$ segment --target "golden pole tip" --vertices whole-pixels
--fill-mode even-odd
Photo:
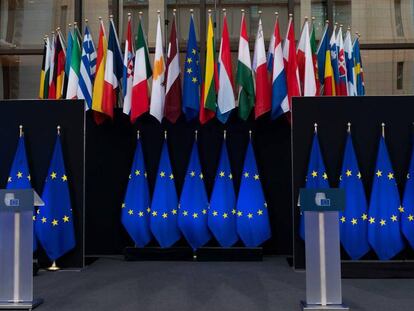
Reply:
[[[198,136],[198,130],[195,130],[195,140],[197,140]]]
[[[293,17],[293,13],[289,13],[289,16],[290,18]]]
[[[102,18],[100,15],[98,18],[101,22]]]
[[[314,123],[314,132],[317,133],[318,124],[316,123]]]
[[[167,139],[167,131],[165,129],[164,134],[164,138]]]
[[[225,129],[223,132],[223,136],[224,140],[226,140],[226,136],[227,132]]]
[[[274,13],[277,17],[279,14],[276,10]]]
[[[57,134],[60,135],[61,126],[59,124],[57,127]]]
[[[313,21],[317,18],[314,16],[311,17],[312,21]]]
[[[349,121],[347,124],[347,131],[350,132],[351,130],[351,124]]]
[[[88,18],[85,18],[85,23],[88,23]]]
[[[140,130],[137,130],[137,139],[140,139]]]
[[[159,10],[157,10],[157,14],[160,15],[161,11]]]

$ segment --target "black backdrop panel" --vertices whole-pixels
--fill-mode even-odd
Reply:
[[[87,172],[86,219],[86,255],[120,254],[125,246],[133,246],[133,242],[128,236],[120,221],[121,208],[127,184],[136,143],[136,130],[140,129],[150,190],[153,192],[164,135],[164,129],[168,129],[168,146],[176,184],[177,194],[181,192],[194,137],[194,130],[198,128],[199,153],[207,190],[210,196],[213,187],[223,135],[223,130],[227,128],[227,144],[236,192],[238,191],[245,153],[249,137],[248,130],[253,130],[253,143],[262,183],[268,205],[272,228],[272,239],[265,243],[265,253],[292,254],[292,224],[291,209],[290,124],[283,118],[271,122],[266,115],[262,120],[244,122],[239,120],[236,114],[232,115],[227,124],[223,125],[215,119],[200,127],[197,121],[187,122],[183,116],[173,125],[165,121],[161,125],[153,116],[146,115],[139,119],[135,125],[131,126],[128,117],[117,108],[114,121],[107,121],[99,126],[95,125],[90,114],[87,118],[87,157],[86,168]],[[186,242],[182,240],[177,245],[186,246]],[[214,246],[213,240],[209,245]],[[154,241],[151,245],[157,245]]]
[[[41,195],[51,159],[56,138],[56,126],[61,125],[61,134],[62,146],[69,183],[75,229],[76,247],[57,261],[59,267],[74,267],[79,268],[84,266],[84,234],[83,230],[84,194],[84,101],[26,100],[17,101],[12,100],[8,101],[0,101],[0,188],[6,188],[7,180],[16,149],[19,135],[19,125],[23,125],[32,186]],[[41,250],[38,258],[43,266],[50,264]]]
[[[299,188],[304,186],[314,129],[314,123],[318,122],[318,132],[321,149],[331,187],[338,187],[346,136],[347,123],[352,122],[352,137],[368,201],[370,195],[376,160],[378,144],[381,133],[381,123],[385,122],[385,137],[400,193],[402,194],[411,153],[411,136],[413,132],[414,110],[414,96],[399,96],[385,97],[367,96],[365,97],[307,97],[295,98],[293,102],[293,146],[293,176],[294,194],[292,204],[294,223],[294,260],[295,268],[301,269],[305,266],[304,243],[298,235],[299,217],[299,209],[294,202],[297,202]],[[413,252],[407,249],[395,259],[414,259]],[[362,259],[376,259],[376,255],[372,252]],[[346,254],[342,253],[342,258],[347,259]]]

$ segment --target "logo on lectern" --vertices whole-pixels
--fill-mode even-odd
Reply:
[[[315,195],[315,204],[318,206],[322,206],[327,207],[331,206],[331,204],[330,199],[328,199],[326,198],[326,194],[322,192],[317,192]]]
[[[6,193],[4,198],[4,202],[7,207],[17,207],[21,204],[20,203],[19,199],[15,198],[14,193]]]

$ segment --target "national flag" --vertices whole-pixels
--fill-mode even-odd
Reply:
[[[25,141],[22,128],[21,128],[17,147],[11,167],[7,181],[6,189],[31,189],[31,176],[30,174],[25,145]],[[37,241],[35,232],[34,230],[33,241],[33,252],[37,251]],[[37,214],[34,208],[33,219],[33,223],[35,227],[37,220]]]
[[[236,82],[239,88],[238,97],[239,117],[244,120],[247,120],[254,106],[255,102],[255,94],[251,64],[249,45],[249,40],[247,34],[247,28],[245,18],[245,14],[242,10],[241,26],[239,44],[238,56],[237,71]]]
[[[121,221],[126,230],[137,247],[144,247],[151,241],[151,235],[149,223],[151,209],[150,208],[150,199],[145,161],[144,160],[141,141],[138,136],[135,153],[124,200],[122,204]]]
[[[338,89],[339,93],[336,95],[346,96],[348,95],[347,86],[347,71],[345,59],[344,44],[342,34],[342,26],[341,24],[337,35],[338,58],[338,73],[339,71]]]
[[[57,41],[56,36],[54,31],[52,31],[52,36],[50,44],[51,49],[50,52],[50,70],[49,79],[48,98],[51,99],[56,99],[56,93],[55,76],[56,72],[55,71],[55,53]]]
[[[174,175],[171,166],[168,150],[167,140],[165,139],[162,149],[161,157],[159,165],[151,207],[150,226],[151,230],[161,247],[169,247],[179,240],[181,235],[179,230],[177,221],[179,209],[177,196],[174,179]]]
[[[165,118],[171,122],[171,123],[175,123],[179,117],[181,113],[181,82],[180,75],[179,52],[177,35],[176,26],[176,21],[175,14],[174,12],[173,22],[171,28],[170,37],[168,47],[166,67],[166,90],[164,112]]]
[[[84,35],[82,46],[82,50],[80,67],[80,71],[79,82],[77,92],[77,97],[80,99],[84,99],[86,104],[84,109],[88,110],[92,108],[92,89],[96,67],[96,53],[94,44],[89,29],[88,25],[86,25]]]
[[[210,201],[210,208],[208,216],[208,226],[218,242],[223,247],[230,247],[236,243],[238,239],[236,221],[237,214],[236,207],[236,199],[233,182],[233,177],[227,151],[226,140],[224,139],[222,144],[221,153]]]
[[[293,18],[290,14],[288,25],[287,32],[283,47],[284,66],[286,70],[286,77],[288,94],[289,104],[289,110],[291,110],[292,101],[292,97],[301,95],[300,88],[300,84],[299,73],[297,63],[295,43],[295,36],[293,22]]]
[[[69,72],[66,99],[76,99],[77,97],[79,82],[80,72],[81,54],[81,50],[80,41],[78,40],[77,27],[75,27],[74,32],[73,44],[71,52],[70,68]]]
[[[398,208],[400,213],[401,225],[401,230],[403,234],[409,243],[412,249],[414,247],[414,178],[413,180],[414,174],[414,148],[413,148],[410,162],[408,172],[406,178],[405,188],[403,196],[402,205]]]
[[[202,81],[201,85],[200,90],[201,88],[200,97],[200,105],[199,120],[201,125],[202,125],[214,118],[215,114],[215,112],[211,110],[204,107],[204,84]]]
[[[46,36],[46,53],[44,70],[45,72],[44,76],[43,89],[43,99],[48,99],[49,85],[50,70],[51,46],[50,41],[48,36]]]
[[[47,49],[48,49],[47,37],[45,37],[44,40],[44,45],[41,70],[40,76],[40,80],[39,93],[38,98],[40,99],[44,99],[45,89],[45,70],[48,53]]]
[[[321,82],[322,86],[322,94],[329,96],[335,95],[335,83],[333,74],[333,70],[331,60],[328,32],[329,26],[328,22],[326,22],[324,33],[322,37],[319,45],[317,55],[318,53],[318,62],[319,78]]]
[[[164,115],[165,91],[165,68],[163,48],[163,42],[161,28],[161,23],[160,14],[158,14],[156,41],[154,61],[153,70],[152,91],[151,95],[150,114],[156,118],[160,123]]]
[[[345,56],[345,61],[347,72],[347,84],[348,96],[357,96],[355,73],[355,65],[353,53],[353,49],[351,36],[350,29],[348,29],[345,36],[344,48]]]
[[[149,56],[147,44],[143,29],[141,14],[140,16],[136,40],[135,44],[136,46],[136,50],[134,62],[134,71],[132,92],[131,105],[131,122],[134,123],[136,119],[149,110],[148,85],[148,81],[152,75],[152,71],[149,59]]]
[[[362,59],[361,56],[359,42],[359,37],[358,34],[354,41],[353,46],[353,51],[355,68],[355,72],[356,80],[355,79],[357,95],[360,96],[364,96],[365,94],[365,85],[363,77]]]
[[[317,95],[321,94],[320,93],[320,84],[318,72],[317,52],[316,34],[315,27],[315,21],[314,23],[315,17],[312,17],[312,28],[310,36],[310,43],[312,52],[312,56],[314,68],[315,78],[317,91]]]
[[[107,51],[107,43],[104,26],[101,18],[100,21],[100,28],[98,46],[97,52],[96,67],[96,74],[93,88],[92,103],[92,109],[94,112],[94,116],[95,122],[99,124],[99,123],[103,122],[104,118],[102,107],[103,92],[104,84],[104,79],[105,67]]]
[[[56,87],[56,99],[60,99],[63,98],[64,85],[65,77],[66,79],[65,75],[66,53],[66,49],[65,44],[62,33],[61,32],[59,27],[57,30],[57,46],[55,54],[56,79],[55,83]]]
[[[125,42],[125,49],[123,63],[123,78],[122,82],[123,86],[123,96],[124,100],[123,103],[123,113],[129,115],[131,110],[132,94],[133,77],[134,73],[133,68],[134,70],[134,51],[132,38],[131,21],[131,13],[128,13],[128,19],[127,32]]]
[[[42,195],[45,205],[39,208],[36,223],[36,232],[38,239],[50,260],[55,261],[74,248],[76,244],[74,229],[72,208],[68,183],[69,179],[66,173],[61,144],[60,134],[58,133],[52,158]]]
[[[193,15],[191,15],[187,45],[187,49],[184,68],[183,89],[183,101],[182,108],[187,120],[191,120],[197,117],[199,113],[200,107],[200,96],[201,74],[200,66],[199,61],[199,54],[197,46],[197,42],[195,29]]]
[[[102,101],[102,110],[104,114],[112,119],[113,117],[113,112],[114,108],[117,104],[117,97],[120,90],[120,85],[119,81],[121,80],[123,73],[123,62],[122,55],[117,34],[113,20],[112,16],[110,19],[110,29],[109,33],[107,54],[105,67],[104,84],[103,94]]]
[[[320,148],[316,124],[315,127],[315,131],[313,139],[309,162],[308,163],[308,171],[307,171],[305,188],[312,189],[322,189],[329,188],[329,184],[328,177],[325,167],[322,154]],[[305,223],[304,216],[301,212],[300,221],[299,234],[302,239],[305,240]]]
[[[340,233],[341,242],[345,250],[352,260],[356,260],[365,255],[370,249],[367,232],[368,228],[368,206],[362,181],[362,177],[359,168],[352,140],[350,128],[348,132],[341,172],[339,187],[345,191],[345,210],[340,212],[339,211]]]
[[[272,74],[272,107],[271,118],[274,119],[286,112],[289,111],[289,104],[284,63],[283,56],[282,46],[282,42],[280,34],[279,22],[277,17],[275,24],[274,32],[275,42],[274,56]]]
[[[217,86],[215,82],[215,58],[214,35],[213,26],[211,17],[211,13],[209,11],[208,20],[207,38],[206,49],[206,55],[205,68],[203,98],[203,107],[212,111],[215,113],[217,104],[216,101],[216,90]],[[202,111],[200,111],[200,118],[202,114]],[[199,120],[203,123],[201,119]]]
[[[188,165],[180,200],[180,207],[178,217],[178,225],[181,231],[190,245],[194,250],[204,245],[212,238],[208,228],[207,221],[209,206],[208,197],[205,188],[203,179],[204,177],[201,168],[199,157],[197,141],[194,141],[189,163]]]
[[[301,34],[297,49],[297,61],[301,86],[301,93],[305,96],[313,96],[317,95],[317,91],[315,77],[314,69],[312,52],[310,44],[309,29],[309,24],[306,18],[303,25]]]
[[[400,228],[400,221],[401,217],[399,209],[401,205],[398,189],[386,145],[383,133],[380,139],[375,171],[370,200],[368,218],[368,240],[370,244],[380,260],[388,260],[395,256],[404,249],[404,244]]]
[[[219,56],[218,63],[218,68],[219,86],[217,100],[217,117],[222,123],[226,123],[231,112],[236,106],[234,94],[233,83],[232,64],[231,59],[230,42],[228,29],[227,22],[227,17],[225,12],[224,12],[222,33]]]
[[[236,208],[237,212],[237,231],[245,246],[250,247],[256,247],[260,245],[271,237],[271,231],[267,207],[258,171],[253,148],[251,141],[250,141],[247,147],[245,158],[243,171]]]
[[[255,88],[256,92],[255,103],[255,118],[257,118],[271,110],[271,91],[268,78],[267,71],[267,62],[266,55],[263,32],[261,17],[259,21],[254,50],[253,63],[252,67],[255,74]]]
[[[329,45],[328,37],[329,23],[330,22],[326,21],[324,30],[318,46],[317,53],[317,54],[318,75],[321,86],[321,93],[319,94],[323,94],[323,89],[325,74],[325,73],[326,51]]]
[[[73,39],[73,34],[71,26],[71,24],[69,24],[69,28],[67,38],[66,56],[65,71],[65,76],[63,90],[63,97],[66,98],[68,82],[69,75],[70,69],[71,59],[73,44],[74,40]]]
[[[267,55],[267,69],[270,75],[270,77],[272,77],[273,65],[274,58],[275,44],[275,35],[274,31],[273,31],[270,38]],[[275,19],[275,23],[273,29],[275,29],[277,25],[276,25],[278,22],[278,12],[275,12],[276,17]]]
[[[339,88],[339,75],[338,54],[338,49],[336,37],[336,29],[337,27],[335,23],[330,40],[329,45],[331,60],[331,64],[333,71],[333,80],[335,87],[335,94],[338,95],[340,91]]]

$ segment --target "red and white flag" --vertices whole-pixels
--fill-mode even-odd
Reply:
[[[255,100],[255,117],[256,119],[267,112],[271,110],[271,93],[267,70],[267,62],[265,46],[264,41],[262,23],[261,18],[259,18],[258,28],[255,43],[254,53],[253,60],[253,70],[255,74],[256,102]]]
[[[171,122],[171,123],[175,123],[179,117],[181,113],[181,90],[180,71],[179,56],[178,43],[176,29],[175,12],[172,25],[168,47],[166,67],[166,92],[165,99],[164,114],[165,118]]]
[[[298,66],[301,85],[301,91],[304,96],[315,96],[317,92],[312,54],[311,46],[310,44],[309,27],[308,20],[306,19],[303,26],[301,36],[298,44],[297,53],[297,60]]]

